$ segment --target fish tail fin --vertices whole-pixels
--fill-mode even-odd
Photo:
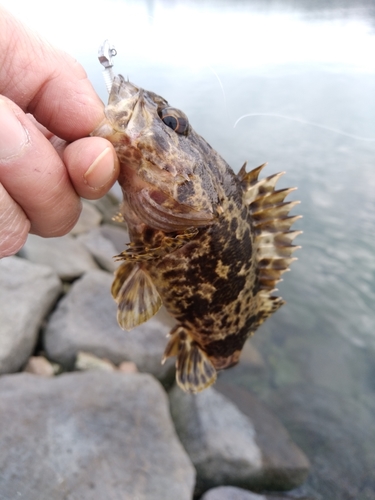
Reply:
[[[216,370],[208,356],[192,337],[188,330],[181,325],[177,325],[170,333],[170,339],[165,350],[162,362],[163,364],[168,357],[177,356],[176,363],[176,379],[178,384],[185,392],[196,393],[201,391],[213,384],[216,380],[217,374]]]
[[[276,290],[275,285],[281,281],[281,275],[289,270],[290,264],[297,259],[292,256],[293,252],[301,247],[292,244],[295,237],[302,233],[302,231],[291,231],[291,225],[302,216],[289,216],[290,210],[300,202],[298,201],[285,202],[285,198],[297,188],[292,188],[276,190],[276,183],[285,172],[278,173],[262,179],[257,179],[265,164],[247,173],[245,164],[238,175],[243,187],[244,201],[249,207],[255,230],[255,244],[257,264],[259,272],[259,288],[258,296],[260,304],[256,328],[269,316],[285,303],[281,297],[272,295]]]
[[[151,318],[159,309],[162,304],[161,298],[155,286],[147,272],[143,270],[140,264],[131,262],[125,262],[115,271],[115,278],[111,289],[112,295],[118,305],[117,316],[118,323],[122,329],[130,330]]]

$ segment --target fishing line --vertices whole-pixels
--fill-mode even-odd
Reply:
[[[250,113],[243,115],[237,119],[233,127],[234,129],[239,122],[243,119],[247,117],[267,117],[280,118],[311,126],[325,130],[358,140],[369,142],[375,142],[375,138],[368,138],[360,136],[355,135],[341,130],[330,127],[317,123],[306,120],[285,115],[278,114],[272,113]]]

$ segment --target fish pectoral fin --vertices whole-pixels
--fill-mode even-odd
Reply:
[[[208,356],[200,346],[195,341],[187,329],[178,324],[170,333],[171,337],[166,348],[162,362],[163,364],[168,357],[177,356],[176,363],[176,379],[180,388],[187,392],[194,393],[200,392],[214,383],[217,377],[216,370]]]
[[[157,259],[175,251],[183,246],[197,235],[199,231],[198,228],[192,227],[187,229],[183,232],[174,236],[169,236],[165,233],[159,246],[147,247],[144,245],[138,245],[133,242],[128,243],[128,248],[120,254],[115,257],[115,261],[124,260],[128,262],[133,262],[148,261]]]
[[[129,330],[141,324],[149,319],[158,311],[162,304],[161,298],[155,286],[147,272],[142,269],[139,264],[125,262],[117,269],[111,291],[115,300],[118,305],[117,316],[118,323],[122,329]]]

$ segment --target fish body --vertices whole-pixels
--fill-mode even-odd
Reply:
[[[116,272],[112,292],[118,306],[118,322],[123,329],[129,330],[152,317],[162,305],[176,318],[177,324],[170,333],[164,357],[176,356],[176,378],[181,388],[189,392],[199,392],[213,383],[219,370],[232,366],[238,362],[245,341],[261,323],[284,303],[281,297],[274,296],[275,285],[294,259],[291,254],[297,247],[291,243],[299,232],[289,230],[298,216],[289,216],[289,211],[297,202],[285,202],[285,198],[293,189],[274,190],[281,173],[258,180],[263,165],[247,173],[245,164],[237,175],[212,147],[194,131],[184,113],[172,107],[162,97],[137,87],[119,75],[114,79],[104,122],[91,134],[107,138],[115,147],[121,166],[119,181],[124,198],[120,212],[127,223],[131,242],[127,249],[118,256],[123,262]]]

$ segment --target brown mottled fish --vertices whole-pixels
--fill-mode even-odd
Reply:
[[[276,190],[275,186],[282,173],[257,179],[264,165],[246,173],[245,164],[237,175],[210,145],[192,129],[186,114],[170,106],[166,100],[127,81],[121,76],[116,76],[113,81],[104,122],[91,134],[107,138],[114,146],[121,164],[119,181],[124,197],[121,212],[128,226],[131,242],[126,250],[117,257],[124,261],[116,273],[111,291],[118,305],[118,322],[123,329],[129,330],[151,318],[163,304],[179,323],[171,331],[164,357],[176,356],[177,382],[183,390],[195,393],[209,386],[215,381],[218,371],[237,364],[246,339],[274,312],[284,303],[281,297],[273,295],[276,284],[294,259],[291,254],[297,247],[291,243],[300,232],[289,230],[299,216],[288,216],[289,212],[298,202],[284,202],[291,189]]]

